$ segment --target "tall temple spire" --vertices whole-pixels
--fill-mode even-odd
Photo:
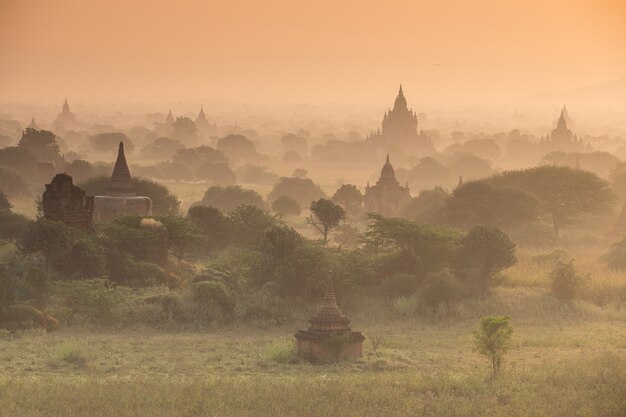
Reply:
[[[174,118],[172,114],[171,109],[169,109],[169,111],[165,121],[166,125],[170,125],[174,123]]]
[[[408,107],[406,99],[404,96],[403,92],[402,85],[400,85],[397,97],[396,98],[394,104],[394,111],[399,110],[408,110]]]
[[[30,125],[28,127],[32,129],[38,129],[38,127],[35,121],[35,119],[33,115]]]
[[[69,113],[70,111],[70,110],[67,98],[65,98],[62,110],[63,113]]]
[[[332,272],[329,270],[325,290],[325,295],[318,311],[310,320],[311,326],[310,330],[335,331],[350,331],[350,321],[348,318],[338,307],[332,277]]]
[[[131,183],[131,176],[125,156],[123,141],[119,143],[118,154],[111,179],[111,186],[108,193],[112,196],[131,196],[135,195],[135,190]]]

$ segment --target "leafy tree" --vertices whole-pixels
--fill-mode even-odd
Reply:
[[[225,185],[234,185],[236,182],[236,178],[235,174],[226,163],[213,163],[207,162],[199,166],[195,171],[196,178],[200,180],[207,180],[214,184]]]
[[[13,146],[0,149],[0,166],[3,166],[12,168],[26,176],[34,175],[36,172],[38,160],[30,151],[24,148]]]
[[[65,172],[73,178],[74,182],[84,181],[93,176],[94,176],[94,169],[91,163],[85,160],[75,159],[70,163],[66,165]]]
[[[301,206],[293,199],[289,197],[285,196],[281,196],[272,203],[272,210],[277,213],[283,215],[292,215],[296,216],[301,214]]]
[[[287,152],[295,152],[301,155],[306,155],[308,152],[308,146],[307,139],[298,135],[292,133],[288,133],[281,138],[281,142],[286,153]]]
[[[325,199],[321,199],[312,202],[310,206],[311,214],[306,221],[322,234],[322,241],[326,244],[328,241],[328,235],[339,226],[342,221],[346,219],[346,214],[343,208],[330,200]]]
[[[558,263],[550,273],[549,277],[552,291],[558,298],[567,299],[573,299],[582,284],[586,278],[578,274],[574,266],[573,260],[566,262],[558,261]]]
[[[255,206],[243,205],[236,208],[229,213],[228,217],[232,225],[233,235],[233,243],[238,246],[243,247],[257,247],[261,242],[266,231],[272,227],[281,224],[278,218]]]
[[[478,351],[489,359],[491,364],[494,378],[498,375],[504,355],[510,350],[513,330],[509,321],[510,317],[502,316],[487,316],[480,319],[480,328],[474,332],[475,344]]]
[[[407,180],[414,186],[425,184],[432,186],[432,184],[442,184],[447,182],[451,176],[449,169],[440,162],[431,157],[425,157],[420,160],[419,163],[409,170]]]
[[[515,264],[516,260],[515,253],[515,244],[498,228],[490,226],[476,226],[464,237],[459,255],[460,264],[461,268],[473,268],[477,275],[470,277],[475,280],[479,290],[483,292],[488,290],[494,274],[499,271]]]
[[[180,206],[180,201],[172,194],[171,194],[166,186],[150,179],[133,177],[130,182],[136,189],[137,195],[149,197],[152,201],[152,206],[153,214],[158,215],[165,215],[177,212]],[[111,182],[111,178],[102,176],[92,178],[78,185],[81,189],[85,190],[88,195],[106,195],[107,190],[110,186]]]
[[[532,222],[538,215],[538,207],[539,203],[535,197],[520,189],[495,187],[484,181],[472,181],[457,187],[446,201],[444,206],[439,212],[440,217],[448,223],[454,226],[467,228],[479,225],[487,225],[501,227],[509,227]]]
[[[19,197],[28,195],[30,192],[29,187],[23,176],[18,173],[15,169],[4,166],[0,166],[0,187],[7,196],[12,197]]]
[[[204,242],[204,236],[191,219],[175,215],[163,216],[158,218],[164,225],[168,232],[168,238],[170,250],[178,261],[179,265],[186,261],[197,259],[201,248]]]
[[[277,180],[278,176],[277,174],[271,171],[267,167],[256,165],[245,165],[237,169],[236,172],[240,182],[247,184],[273,184]]]
[[[419,195],[411,200],[404,210],[403,216],[411,220],[427,223],[436,223],[441,220],[441,214],[447,201],[450,196],[442,187],[436,187],[430,190],[422,190]]]
[[[118,150],[119,143],[123,141],[126,152],[132,152],[134,146],[131,140],[124,133],[118,132],[108,132],[94,135],[89,138],[89,142],[94,150],[99,152],[114,153]]]
[[[615,196],[606,181],[601,179],[593,173],[561,166],[541,166],[536,168],[514,171],[509,171],[491,178],[490,182],[494,185],[518,188],[528,192],[539,200],[539,209],[550,217],[553,227],[555,238],[559,238],[562,227],[573,222],[582,214],[596,214],[609,210],[615,200]]]
[[[450,171],[455,177],[460,175],[467,179],[474,179],[487,177],[493,173],[490,161],[482,158],[470,153],[463,153],[454,156],[450,162],[447,165]]]
[[[363,194],[357,188],[355,185],[347,184],[343,184],[335,193],[331,199],[335,204],[340,204],[345,210],[345,211],[351,215],[355,215],[359,213],[362,209],[363,203]]]
[[[224,154],[220,151],[208,146],[199,146],[201,147],[179,149],[172,158],[173,162],[179,163],[187,166],[192,170],[197,168],[204,163],[228,163],[228,160]]]
[[[224,211],[231,211],[240,206],[253,206],[263,210],[264,210],[268,207],[259,194],[252,190],[244,189],[238,186],[229,186],[225,187],[219,186],[213,186],[208,189],[199,203],[201,205],[217,208]]]
[[[198,129],[194,121],[187,117],[177,117],[172,127],[173,128],[172,133],[173,138],[178,140],[185,144],[193,143],[197,140],[198,136]]]
[[[326,196],[322,189],[309,178],[291,177],[280,177],[268,195],[268,199],[271,203],[282,196],[286,196],[295,200],[302,207],[308,207],[312,202],[321,198],[326,198]]]
[[[225,137],[220,139],[217,143],[217,149],[219,150],[229,157],[229,159],[236,160],[248,160],[257,158],[258,156],[254,143],[243,135],[239,134],[230,134]]]
[[[191,207],[188,212],[188,217],[204,235],[205,239],[204,244],[208,251],[212,251],[224,248],[230,243],[232,231],[232,225],[229,218],[216,208],[197,205]]]
[[[28,227],[29,221],[26,217],[6,209],[0,209],[0,246],[3,240],[9,240],[16,241],[21,239]]]
[[[369,222],[363,238],[366,248],[375,252],[388,254],[387,270],[411,274],[416,274],[423,277],[450,265],[457,258],[461,240],[461,234],[455,230],[444,227],[425,224],[420,224],[399,218],[386,218],[379,214],[368,213]]]
[[[27,150],[36,157],[39,161],[52,161],[56,163],[62,162],[63,158],[60,154],[60,149],[56,137],[52,132],[44,130],[39,130],[31,128],[26,128],[23,133],[21,138],[17,146]]]
[[[171,139],[167,137],[158,137],[152,142],[144,146],[142,150],[142,154],[149,158],[160,160],[167,159],[171,158],[178,150],[184,148],[184,145],[179,140]]]
[[[154,177],[162,179],[167,179],[177,181],[191,181],[195,179],[195,176],[192,170],[187,166],[183,164],[175,162],[160,162],[153,166],[155,171],[153,175]]]

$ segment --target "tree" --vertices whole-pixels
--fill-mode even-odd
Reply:
[[[157,163],[154,167],[155,171],[153,175],[158,178],[171,180],[178,181],[190,181],[194,180],[195,176],[191,169],[187,166],[183,164],[175,162],[171,162],[163,162]]]
[[[489,359],[491,364],[494,378],[498,375],[505,353],[509,351],[511,346],[511,341],[513,330],[509,322],[510,317],[502,316],[487,316],[480,319],[480,328],[474,332],[475,344],[478,351]]]
[[[500,227],[510,227],[531,222],[537,217],[539,212],[537,199],[524,190],[504,187],[495,187],[484,181],[472,181],[457,187],[446,201],[444,206],[438,212],[439,218],[454,226],[465,228],[481,225],[488,225]]]
[[[89,161],[79,159],[75,159],[70,163],[66,165],[65,172],[73,178],[74,182],[78,182],[87,180],[94,175],[94,170],[92,165]]]
[[[285,196],[281,196],[276,200],[272,204],[272,210],[277,213],[283,215],[292,215],[296,216],[301,214],[301,206],[293,199],[289,197]]]
[[[196,259],[204,242],[204,236],[191,219],[175,215],[158,217],[157,220],[163,223],[168,232],[168,239],[170,251],[178,261],[179,267],[183,262]]]
[[[248,160],[257,158],[258,156],[254,143],[243,135],[239,134],[231,134],[220,139],[217,143],[217,149],[219,150],[229,157],[229,159],[237,161],[240,160]]]
[[[345,211],[351,215],[356,215],[361,211],[363,204],[363,194],[357,188],[355,185],[347,184],[343,184],[334,194],[331,199],[335,203],[341,205],[345,210]]]
[[[214,184],[225,185],[234,185],[236,182],[236,178],[235,174],[226,163],[214,163],[206,162],[199,166],[195,171],[195,175],[198,180],[207,180]]]
[[[197,140],[198,134],[198,129],[194,121],[187,117],[177,117],[172,127],[173,127],[172,136],[183,143],[193,143]]]
[[[239,179],[239,182],[246,184],[273,184],[277,180],[278,176],[277,174],[271,171],[267,167],[256,165],[248,165],[248,164],[237,169],[236,173]]]
[[[516,260],[515,253],[515,244],[498,228],[490,226],[476,226],[463,239],[459,255],[460,265],[463,269],[473,268],[477,275],[471,277],[476,281],[479,291],[484,292],[488,290],[494,274],[499,271],[515,264]]]
[[[559,298],[569,300],[574,298],[581,285],[585,280],[587,278],[578,274],[574,266],[573,260],[566,262],[559,261],[549,275],[552,292]]]
[[[120,142],[124,143],[125,152],[132,152],[134,146],[131,140],[124,133],[118,132],[108,132],[94,135],[89,138],[89,142],[94,150],[99,152],[114,153],[117,151]]]
[[[152,210],[154,215],[165,215],[177,212],[180,206],[180,202],[175,195],[171,194],[169,190],[165,185],[150,179],[133,177],[130,183],[135,187],[137,195],[149,197],[152,201]],[[89,195],[106,195],[107,190],[111,184],[111,177],[99,176],[90,179],[77,185]]]
[[[22,175],[29,176],[36,174],[38,160],[30,151],[24,148],[13,146],[0,149],[0,166],[9,167],[19,171]]]
[[[26,128],[23,133],[21,138],[17,146],[20,148],[26,149],[41,161],[52,161],[56,163],[62,162],[63,158],[60,154],[60,149],[55,136],[52,132],[44,130],[39,130],[31,128]]]
[[[204,163],[228,163],[228,158],[220,151],[208,146],[202,146],[194,148],[185,148],[177,150],[172,159],[173,162],[179,163],[185,165],[193,170],[197,168]]]
[[[442,187],[436,187],[430,190],[422,190],[419,195],[411,200],[404,210],[403,216],[411,220],[427,223],[435,223],[439,221],[446,202],[450,196]]]
[[[328,235],[339,226],[342,221],[346,219],[346,214],[343,208],[329,200],[325,199],[321,199],[312,202],[310,206],[311,214],[306,221],[322,234],[322,240],[325,245],[328,241]]]
[[[10,211],[13,207],[6,196],[0,188],[0,211]]]
[[[308,154],[308,146],[307,139],[299,136],[292,133],[288,133],[281,138],[281,142],[283,146],[285,152],[296,152],[297,154],[304,155]]]
[[[306,207],[310,205],[312,201],[327,197],[322,189],[309,178],[290,177],[280,177],[268,195],[268,199],[271,203],[283,195],[293,199],[302,207]]]
[[[232,234],[233,243],[241,247],[247,247],[251,248],[258,247],[262,241],[265,233],[268,229],[277,225],[282,225],[280,219],[274,216],[269,213],[254,206],[243,205],[236,208],[229,213],[228,217],[232,225],[233,235]]]
[[[0,166],[0,187],[7,196],[12,197],[17,197],[29,195],[30,191],[26,181],[15,169],[8,167]]]
[[[230,219],[226,216],[217,208],[197,205],[191,207],[188,211],[188,217],[205,236],[205,246],[209,252],[224,248],[230,243],[232,236],[232,225]]]
[[[219,186],[213,186],[206,191],[202,199],[198,204],[216,208],[225,211],[231,211],[241,206],[253,206],[263,210],[264,210],[268,207],[259,194],[252,190],[244,189],[238,186],[229,186],[225,187]]]
[[[158,137],[152,142],[144,146],[141,152],[148,158],[159,160],[169,159],[180,149],[184,148],[184,145],[179,140],[171,139],[167,137]]]
[[[593,173],[561,166],[542,166],[534,168],[507,172],[488,179],[493,185],[516,188],[526,191],[539,200],[539,209],[550,217],[555,237],[559,238],[562,227],[573,222],[582,214],[597,214],[609,210],[615,200],[615,196],[606,181],[601,179]]]

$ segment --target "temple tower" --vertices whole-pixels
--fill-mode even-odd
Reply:
[[[119,142],[118,153],[111,179],[111,185],[108,190],[108,195],[119,197],[127,197],[136,195],[135,189],[131,183],[131,176],[126,159],[125,155],[123,142]]]
[[[299,330],[295,335],[297,342],[298,355],[315,360],[339,359],[362,356],[362,344],[365,338],[360,332],[351,330],[349,318],[338,308],[331,272],[329,272],[325,290],[325,294],[318,311],[309,321],[311,326],[306,330]]]
[[[402,187],[396,178],[394,169],[390,162],[389,154],[381,171],[380,178],[374,186],[366,186],[364,197],[364,206],[366,211],[375,212],[387,216],[399,216],[411,199],[410,191],[408,185]]]

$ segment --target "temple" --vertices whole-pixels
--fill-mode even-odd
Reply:
[[[395,176],[395,172],[390,162],[388,154],[386,161],[381,171],[380,178],[374,186],[367,185],[365,190],[364,199],[364,206],[366,211],[379,213],[385,216],[399,216],[411,199],[410,191],[407,183],[404,187],[400,185]]]
[[[34,116],[33,116],[31,121],[28,127],[29,128],[39,130],[39,128],[37,124],[36,123]]]
[[[136,190],[132,183],[130,171],[128,167],[125,155],[123,142],[119,143],[118,154],[111,179],[111,184],[107,191],[107,196],[94,196],[94,215],[93,217],[95,222],[107,222],[112,220],[117,217],[130,215],[149,216],[152,214],[152,200],[148,197],[136,195]]]
[[[418,124],[417,116],[415,112],[409,108],[401,85],[399,91],[394,103],[394,107],[385,112],[382,123],[382,131],[373,132],[365,139],[370,143],[390,154],[397,158],[413,156],[423,157],[436,154],[437,153],[431,141],[422,131],[418,134],[417,128]]]
[[[76,119],[74,115],[70,110],[68,102],[66,97],[63,105],[61,113],[57,115],[57,117],[54,123],[55,128],[65,129],[73,127],[76,123]]]
[[[324,298],[318,311],[309,321],[311,326],[306,330],[300,330],[295,334],[298,355],[304,357],[315,360],[327,360],[357,357],[362,356],[362,344],[365,338],[360,332],[351,330],[349,318],[341,312],[337,304],[331,272],[329,272]]]
[[[87,196],[83,190],[73,184],[72,177],[66,174],[57,174],[50,183],[45,185],[45,190],[42,197],[42,206],[44,217],[48,220],[57,221],[61,221],[68,226],[88,231],[92,229],[92,218],[94,210],[94,197]]]
[[[568,127],[568,123],[567,121],[569,118],[566,107],[564,106],[558,119],[556,128],[552,131],[550,135],[542,138],[541,143],[544,148],[548,151],[578,152],[582,152],[586,150],[586,147],[582,140],[578,138]]]
[[[170,126],[173,125],[174,121],[175,121],[171,111],[171,109],[170,109],[166,118],[165,123],[166,126]]]

